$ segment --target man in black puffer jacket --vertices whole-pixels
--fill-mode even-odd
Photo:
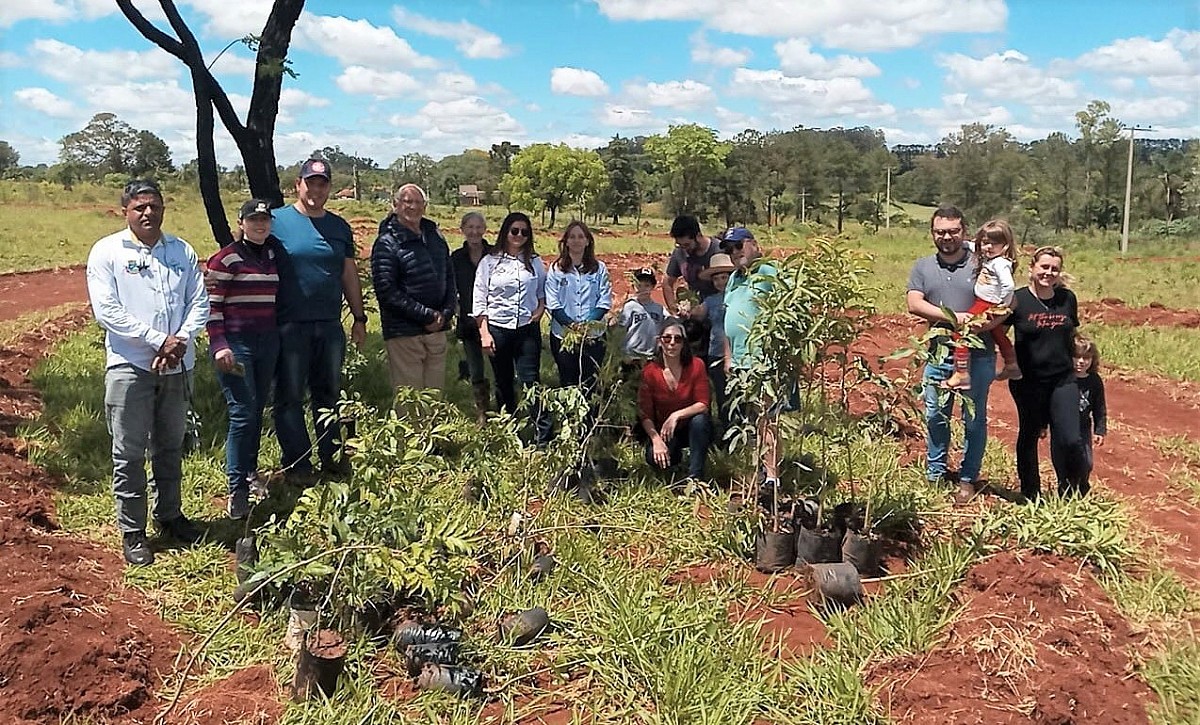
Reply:
[[[383,220],[371,254],[372,280],[380,308],[383,335],[388,355],[390,380],[394,390],[402,386],[443,390],[445,383],[445,361],[447,346],[447,330],[457,304],[457,295],[448,244],[433,221],[424,217],[427,201],[426,193],[416,184],[405,184],[396,191],[393,213]]]

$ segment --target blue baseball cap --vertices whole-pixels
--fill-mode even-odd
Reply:
[[[748,228],[742,227],[731,227],[724,232],[720,238],[720,246],[723,251],[728,251],[729,248],[735,245],[739,245],[748,239],[755,239],[754,235]]]

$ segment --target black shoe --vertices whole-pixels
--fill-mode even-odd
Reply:
[[[145,531],[124,532],[123,537],[123,551],[126,562],[131,565],[138,566],[148,566],[154,563],[154,555],[149,545]]]
[[[205,531],[182,515],[168,521],[159,521],[157,524],[161,532],[181,543],[190,544],[196,544],[201,542],[205,535]]]

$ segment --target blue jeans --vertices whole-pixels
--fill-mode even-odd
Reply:
[[[280,350],[276,371],[274,415],[276,434],[280,444],[282,466],[300,472],[312,471],[311,446],[305,422],[303,405],[306,391],[309,395],[321,462],[329,463],[334,460],[341,428],[336,421],[321,422],[320,410],[334,408],[339,398],[341,383],[341,369],[345,354],[345,333],[339,319],[326,321],[281,323],[279,327]]]
[[[191,371],[161,375],[126,364],[107,369],[105,377],[105,406],[107,426],[112,438],[113,486],[118,528],[124,533],[146,530],[148,509],[145,461],[149,450],[152,474],[150,482],[156,493],[154,518],[161,523],[182,517],[181,499],[182,458]]]
[[[519,379],[524,387],[540,382],[541,333],[538,323],[532,323],[513,329],[503,328],[489,324],[489,331],[493,338],[495,348],[491,361],[499,399],[504,409],[511,415],[516,415],[517,399],[515,380]],[[533,411],[535,426],[535,442],[546,443],[550,437],[552,422],[548,415],[544,415],[539,407]]]
[[[678,465],[682,460],[682,454],[685,447],[689,449],[688,476],[698,479],[703,478],[706,459],[712,436],[712,424],[708,413],[698,413],[676,428],[674,435],[667,443],[671,466]],[[653,457],[653,443],[647,438],[645,445],[645,455],[647,463],[653,468],[657,467]]]
[[[941,480],[947,473],[951,433],[950,426],[954,398],[949,391],[939,387],[939,383],[949,378],[953,371],[953,361],[949,358],[941,364],[926,364],[923,377],[925,417],[927,428],[927,478],[931,481]],[[962,411],[964,427],[964,451],[958,478],[962,482],[974,482],[979,478],[987,439],[987,417],[986,410],[989,388],[995,376],[995,353],[978,354],[971,352],[970,363],[971,388],[964,393],[974,403],[974,414]]]
[[[271,392],[280,346],[279,332],[227,334],[227,341],[236,361],[244,366],[245,375],[217,372],[217,378],[223,391],[228,409],[228,430],[226,442],[226,470],[230,493],[248,490],[248,479],[257,469],[264,409]]]

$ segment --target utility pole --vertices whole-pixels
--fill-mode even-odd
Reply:
[[[1127,173],[1122,230],[1120,245],[1120,253],[1124,256],[1127,252],[1128,246],[1132,180],[1134,148],[1134,131],[1151,131],[1151,127],[1130,126],[1128,129],[1130,133],[1129,142]]]
[[[801,206],[801,223],[806,223],[806,207],[805,202],[808,195],[806,188],[802,188],[801,194],[799,194]]]
[[[890,229],[890,180],[891,168],[889,164],[886,170],[887,173],[885,210],[885,229]]]

